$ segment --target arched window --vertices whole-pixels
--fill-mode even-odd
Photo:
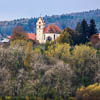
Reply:
[[[41,28],[41,26],[38,27]]]
[[[54,35],[54,41],[56,38],[54,33]]]
[[[44,41],[45,39],[45,34],[44,36]]]
[[[49,35],[47,38],[47,41],[52,41],[52,39]]]

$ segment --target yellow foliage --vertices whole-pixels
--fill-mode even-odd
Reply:
[[[96,57],[96,52],[98,52],[94,49],[88,46],[84,45],[79,45],[81,46],[75,46],[75,48],[72,53],[73,55],[73,60],[74,58],[73,62],[74,61],[78,60],[78,63],[81,64],[84,62],[84,59]]]
[[[25,56],[24,63],[25,66],[29,66],[31,61],[32,48],[32,42],[31,42],[27,43],[27,44],[25,52]]]
[[[28,96],[26,96],[26,100],[30,100]]]
[[[87,87],[81,87],[81,88],[77,90],[76,95],[77,99],[78,98],[82,98],[82,100],[100,100],[100,84],[96,83],[97,84],[90,85]],[[78,99],[78,100],[79,100],[80,99]]]
[[[19,48],[17,47],[21,46],[25,47],[27,44],[27,40],[22,40],[16,39],[18,40],[14,40],[10,42],[10,46],[12,47]]]
[[[50,57],[57,57],[57,58],[65,60],[70,57],[70,45],[65,43],[63,44],[56,44],[49,47],[48,48],[47,52],[46,50],[46,55]]]
[[[27,54],[31,53],[32,49],[32,42],[28,42],[26,47],[25,54]]]
[[[69,43],[70,45],[71,41],[71,37],[69,33],[70,32],[68,32],[65,30],[63,30],[60,36],[61,37],[58,37],[56,41],[59,43]]]
[[[33,52],[35,54],[41,54],[41,52],[40,48],[35,48]]]
[[[5,99],[7,100],[11,100],[11,97],[9,96],[5,96]]]
[[[71,98],[68,100],[77,100],[73,97],[69,97]]]

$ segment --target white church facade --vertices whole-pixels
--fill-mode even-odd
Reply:
[[[40,44],[45,43],[46,43],[47,40],[52,40],[53,41],[57,39],[60,35],[61,31],[58,27],[59,26],[53,25],[51,25],[51,24],[46,27],[45,24],[44,20],[40,17],[37,22],[36,25],[36,40],[38,40]]]

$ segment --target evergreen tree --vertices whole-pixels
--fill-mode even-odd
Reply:
[[[75,45],[80,43],[80,33],[79,34],[78,29],[80,31],[80,26],[75,28],[78,28],[76,29],[77,31],[74,30],[68,27],[65,29],[67,33],[68,32],[70,35],[70,40],[71,38],[70,45]]]
[[[88,42],[88,38],[90,37],[88,37],[89,33],[89,28],[86,20],[84,18],[83,20],[80,27],[81,39],[81,43],[84,43]]]
[[[80,31],[81,23],[79,21],[76,26],[75,31],[80,33]]]
[[[94,34],[98,33],[97,32],[96,23],[95,25],[95,20],[93,19],[90,20],[89,32],[90,34],[89,33],[89,38]]]

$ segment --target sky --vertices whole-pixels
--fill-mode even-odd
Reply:
[[[15,19],[24,18],[39,17],[40,15],[43,16],[47,15],[49,16],[54,15],[58,15],[63,14],[76,12],[87,11],[91,10],[100,9],[100,0],[0,0],[0,20],[2,21],[7,20],[11,20]]]

